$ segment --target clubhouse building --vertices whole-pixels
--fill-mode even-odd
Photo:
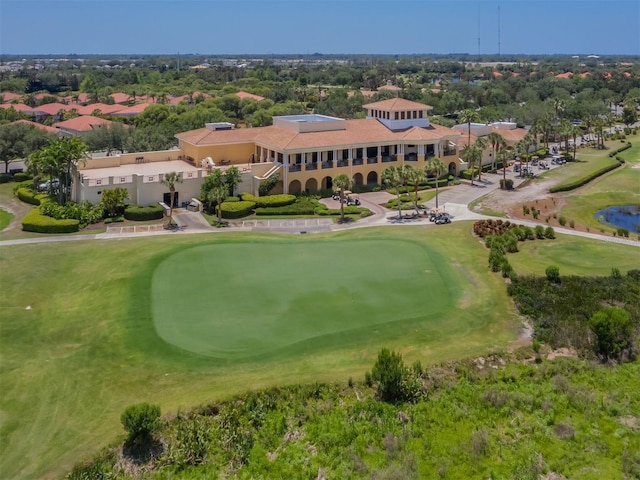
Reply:
[[[86,200],[96,203],[103,188],[123,187],[128,189],[130,200],[140,205],[162,201],[169,193],[161,183],[164,173],[179,172],[185,181],[176,185],[179,203],[198,196],[203,179],[212,169],[236,166],[243,175],[237,191],[258,194],[259,183],[277,173],[279,180],[274,193],[297,193],[331,189],[333,180],[337,175],[346,174],[357,185],[381,183],[382,172],[389,166],[411,165],[422,169],[431,157],[439,157],[451,174],[456,175],[467,166],[458,156],[462,131],[431,124],[427,116],[430,106],[398,98],[365,105],[366,119],[349,120],[314,114],[274,117],[272,126],[236,129],[233,124],[224,122],[207,124],[202,128],[177,134],[178,148],[170,151],[126,154],[91,159],[78,167],[73,197],[78,201]]]

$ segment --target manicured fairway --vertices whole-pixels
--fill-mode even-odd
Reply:
[[[76,463],[124,434],[119,419],[126,405],[143,401],[158,403],[168,413],[253,389],[285,384],[339,381],[364,377],[382,346],[401,351],[408,364],[419,359],[424,365],[501,349],[517,336],[519,323],[515,317],[501,277],[487,271],[487,250],[470,235],[471,223],[459,223],[445,226],[356,229],[340,233],[300,236],[221,232],[204,235],[163,236],[113,241],[83,241],[3,247],[0,251],[0,432],[0,478],[61,478]],[[190,329],[180,329],[190,321]]]
[[[162,262],[154,272],[152,293],[154,322],[159,335],[167,342],[189,351],[218,358],[244,358],[303,347],[305,351],[317,351],[336,344],[347,345],[375,332],[393,336],[408,324],[414,325],[439,323],[460,295],[462,288],[447,259],[424,243],[401,239],[364,240],[355,243],[346,239],[300,240],[292,239],[268,244],[252,243],[229,243],[201,246],[179,251]]]

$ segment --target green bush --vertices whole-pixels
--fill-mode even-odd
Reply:
[[[222,217],[226,219],[232,219],[244,217],[250,215],[253,211],[256,204],[255,202],[242,200],[237,202],[229,202],[231,203],[223,202],[220,206],[222,213]]]
[[[500,179],[500,188],[504,190],[512,190],[513,188],[514,183],[512,179]]]
[[[128,220],[135,221],[146,221],[153,220],[162,219],[164,215],[164,208],[159,204],[152,204],[152,205],[145,207],[130,205],[125,208],[124,214],[124,218]]]
[[[289,194],[281,194],[279,195],[271,195],[263,197],[258,197],[254,200],[256,207],[262,208],[263,207],[267,208],[270,207],[279,207],[293,204],[296,200],[296,196]],[[243,198],[243,200],[249,200],[244,198]]]
[[[35,208],[25,215],[22,221],[22,229],[25,231],[40,233],[69,233],[78,232],[80,223],[77,219],[67,219],[57,220],[51,217],[42,214],[39,208]]]
[[[131,444],[135,444],[147,441],[154,435],[159,428],[161,411],[159,406],[146,403],[141,403],[128,406],[121,416],[121,422],[125,430],[128,434],[127,442]]]
[[[32,205],[36,205],[36,206],[40,205],[43,199],[48,198],[48,194],[39,193],[31,189],[21,187],[16,190],[16,194],[19,200]]]
[[[558,219],[558,223],[563,227],[566,225],[567,221],[565,217],[561,215]]]
[[[632,147],[632,144],[630,143],[626,143],[626,144],[616,150],[609,153],[608,156],[612,158],[615,157],[616,157],[616,155]]]
[[[17,182],[21,182],[33,180],[33,176],[31,174],[23,172],[18,172],[13,175],[13,181]]]
[[[125,220],[124,216],[120,216],[116,217],[106,218],[104,221],[105,224],[115,223],[119,223],[124,221]]]
[[[12,179],[11,175],[9,174],[4,173],[0,173],[0,184],[9,183]]]
[[[550,239],[555,239],[555,232],[553,228],[549,226],[550,227],[546,227],[544,233],[545,238]]]
[[[420,379],[415,376],[405,365],[400,354],[384,348],[380,352],[371,372],[371,377],[373,381],[377,382],[377,392],[381,400],[392,403],[415,400],[420,394],[421,386]]]
[[[230,196],[224,199],[225,202],[236,202],[240,201],[240,198],[235,196]]]
[[[560,276],[559,267],[558,267],[554,265],[551,265],[546,268],[545,273],[547,280],[552,283],[560,283]]]

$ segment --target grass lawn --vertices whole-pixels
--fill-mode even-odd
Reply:
[[[593,216],[598,210],[612,206],[623,205],[640,205],[640,136],[628,137],[634,146],[618,155],[627,161],[623,167],[607,174],[572,192],[566,194],[566,203],[560,213],[568,219],[573,219],[579,224],[588,226],[593,231],[603,230],[609,232],[617,230],[597,221]],[[609,161],[608,153],[614,148],[618,148],[622,144],[617,141],[607,143],[611,150],[595,151],[589,154],[590,160],[600,166]],[[580,153],[580,158],[587,154]]]
[[[6,228],[11,222],[14,216],[13,214],[5,210],[0,208],[0,231]]]
[[[344,381],[351,376],[361,378],[383,346],[401,351],[409,364],[417,359],[428,364],[504,348],[517,334],[518,327],[501,278],[486,269],[487,250],[468,234],[471,224],[462,222],[442,228],[414,227],[363,229],[309,236],[270,235],[254,233],[218,232],[204,235],[164,236],[114,241],[84,241],[3,247],[0,253],[0,328],[0,385],[0,470],[4,478],[61,477],[75,463],[123,434],[118,418],[126,406],[145,400],[160,404],[165,413],[265,386],[322,381]]]
[[[561,275],[578,275],[585,276],[590,275],[609,276],[612,268],[618,268],[623,275],[630,269],[640,269],[640,247],[593,240],[585,238],[567,235],[557,234],[557,238],[553,240],[542,240],[528,241],[519,243],[519,252],[514,254],[508,254],[508,260],[519,275],[545,275],[545,269],[550,265],[558,265]]]

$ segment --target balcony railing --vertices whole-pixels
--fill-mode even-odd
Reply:
[[[367,160],[367,164],[377,164],[378,162],[378,161],[377,157],[368,157]]]
[[[392,155],[388,156],[383,156],[382,159],[382,163],[387,163],[396,162],[397,160],[397,155]]]
[[[405,155],[405,161],[412,162],[417,162],[418,159],[417,154],[413,153],[410,153]]]
[[[353,159],[353,166],[358,166],[363,165],[364,161],[363,162],[363,158],[357,158]]]
[[[443,150],[443,156],[449,156],[456,155],[457,151],[455,150]]]
[[[300,172],[301,170],[301,164],[294,164],[289,166],[289,172]]]
[[[323,163],[322,161],[321,168],[324,169],[331,169],[334,167],[333,162],[334,161],[324,161]]]
[[[338,160],[337,163],[337,167],[339,168],[344,167],[348,167],[349,165],[349,160]]]
[[[318,169],[318,164],[316,163],[310,163],[305,165],[305,171],[316,170]]]

